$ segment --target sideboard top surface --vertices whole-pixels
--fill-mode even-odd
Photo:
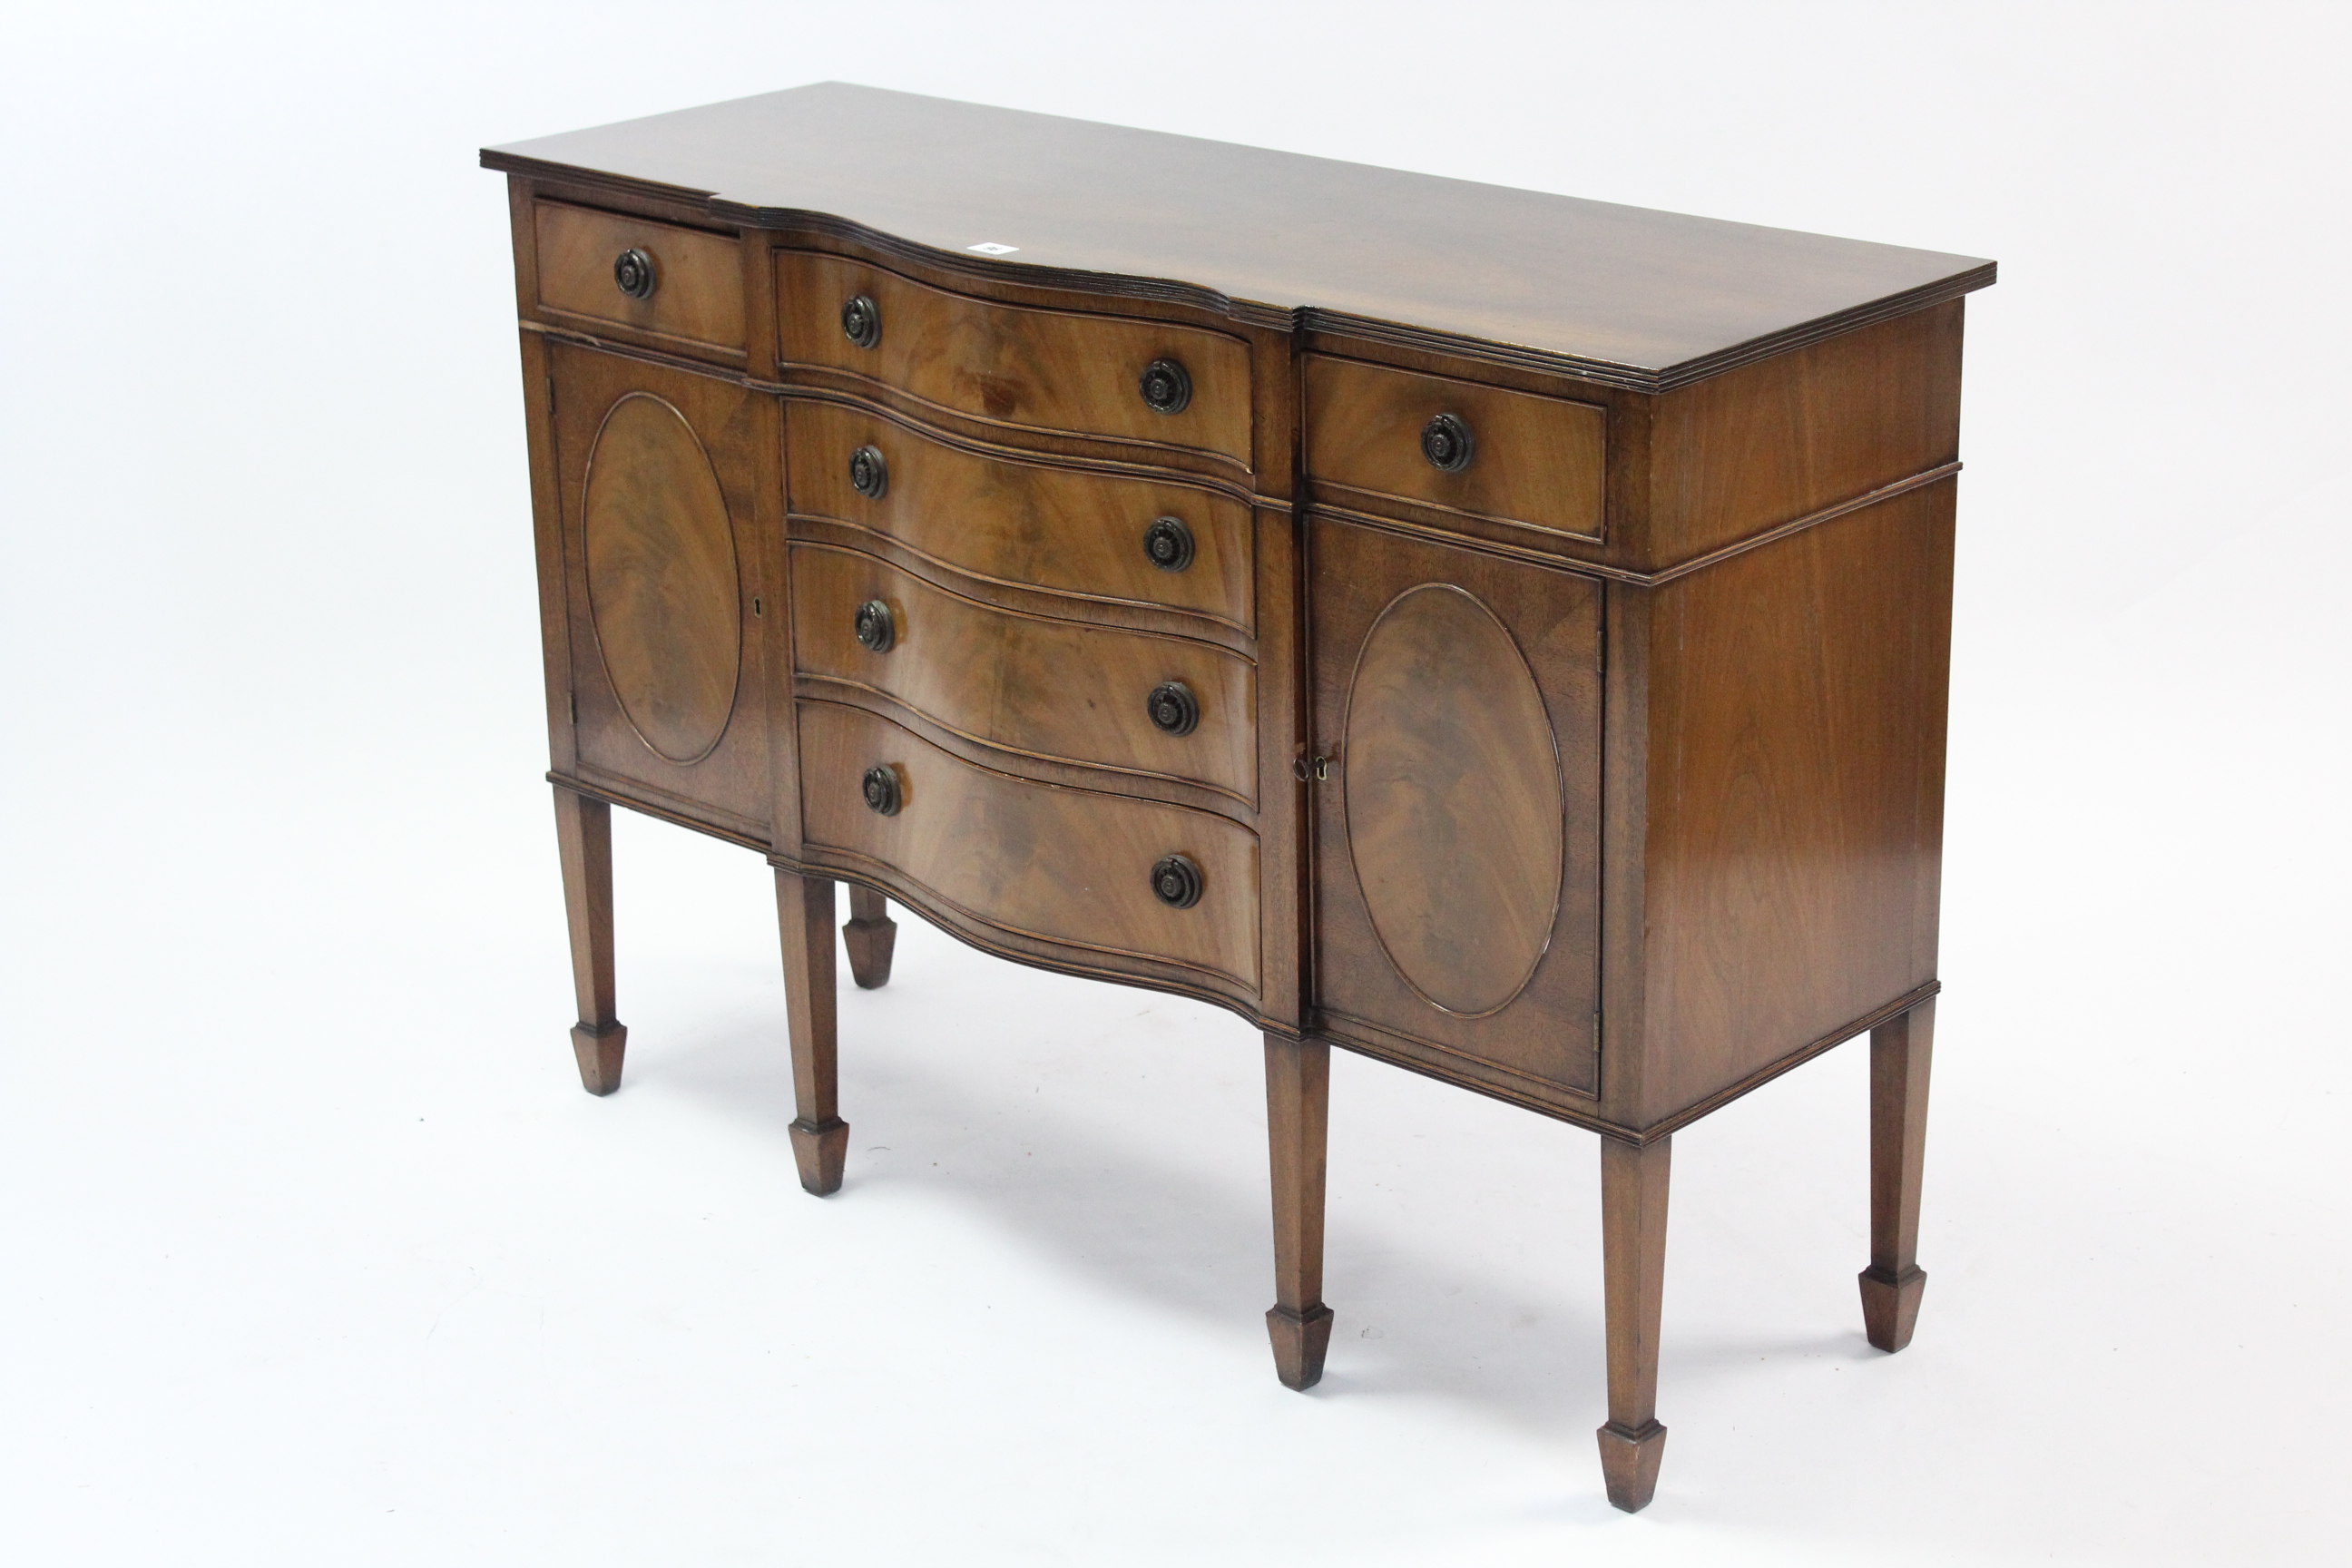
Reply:
[[[1977,258],[1685,216],[839,83],[824,83],[488,149],[484,164],[512,173],[612,182],[701,203],[720,220],[771,226],[811,224],[913,243],[997,277],[1203,302],[1270,325],[1297,325],[1580,374],[1655,392],[1990,284],[1994,264]],[[994,257],[974,246],[1015,247]]]

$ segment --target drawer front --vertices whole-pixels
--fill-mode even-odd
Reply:
[[[878,861],[971,918],[1005,930],[1097,952],[1171,962],[1226,977],[1255,990],[1258,972],[1256,836],[1223,816],[1182,807],[1034,783],[965,763],[880,717],[836,704],[805,701],[799,706],[805,842]],[[1161,901],[1151,886],[1155,864],[1175,854],[1187,858],[1201,873],[1199,901],[1180,910]],[[863,775],[877,766],[889,770],[899,795],[895,814],[882,816],[866,804]]]
[[[823,545],[797,543],[791,550],[795,665],[800,673],[879,691],[956,733],[1019,753],[1188,780],[1254,804],[1255,768],[1254,669],[1247,659],[1204,643],[1005,610],[946,591],[871,556]],[[856,632],[861,605],[887,605],[887,646],[878,651],[861,643]],[[1181,686],[1183,695],[1161,698],[1163,716],[1179,716],[1189,700],[1193,721],[1189,732],[1174,734],[1153,721],[1153,694],[1169,682]]]
[[[1383,502],[1403,501],[1578,539],[1600,540],[1603,519],[1605,411],[1597,405],[1325,356],[1307,357],[1305,447],[1309,475],[1334,504],[1379,511]],[[1438,440],[1433,425],[1450,417],[1452,449]],[[1460,433],[1467,430],[1466,462]]]
[[[543,201],[535,209],[539,302],[543,310],[616,324],[740,359],[744,351],[743,284],[737,241],[730,238],[653,221]],[[646,258],[651,274],[640,299],[625,289],[615,269],[618,259],[633,250]]]
[[[1065,431],[1213,452],[1249,467],[1252,407],[1248,346],[1236,337],[1159,321],[1008,306],[938,289],[878,267],[829,255],[782,250],[777,256],[779,353],[786,363],[824,366],[868,378],[940,408],[998,424]],[[1146,402],[1141,384],[1147,369],[1162,359],[1181,365],[1191,384],[1182,407],[1165,413]],[[870,347],[852,339],[845,326],[845,307],[861,296],[875,306]]]
[[[1249,633],[1253,628],[1255,553],[1251,510],[1239,500],[1191,485],[1120,477],[985,456],[928,438],[878,415],[832,405],[795,401],[786,417],[792,510],[873,530],[923,556],[982,579],[1020,586],[1202,614]],[[1162,517],[1175,520],[1192,548],[1178,570],[1154,563],[1147,536]],[[887,484],[878,499],[858,492],[850,479],[850,456],[868,445],[884,455]]]

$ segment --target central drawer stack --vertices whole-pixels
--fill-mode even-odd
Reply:
[[[1250,344],[1241,337],[1164,321],[976,297],[860,258],[785,247],[774,253],[779,374],[792,389],[785,422],[792,629],[803,846],[807,858],[917,900],[982,947],[1086,965],[1088,955],[1160,967],[1198,991],[1253,996],[1260,990],[1257,697]]]

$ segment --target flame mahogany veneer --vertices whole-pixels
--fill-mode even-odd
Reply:
[[[1025,963],[1213,1000],[1264,1034],[1277,1297],[1266,1318],[1282,1381],[1302,1390],[1318,1379],[1334,1318],[1320,1298],[1328,1051],[1333,1044],[1586,1127],[1601,1134],[1609,1410],[1599,1438],[1611,1500],[1645,1506],[1664,1447],[1654,1406],[1671,1133],[1848,1037],[1871,1034],[1872,1251],[1861,1285],[1867,1337],[1887,1352],[1908,1342],[1925,1280],[1915,1256],[1936,962],[1963,294],[1993,281],[1992,264],[829,84],[486,151],[509,179],[554,785],[587,1089],[617,1088],[627,1035],[614,1014],[608,808],[622,805],[762,852],[778,881],[803,1184],[835,1192],[847,1142],[835,1092],[835,883],[850,885],[849,960],[861,986],[888,980],[893,899],[964,941]]]

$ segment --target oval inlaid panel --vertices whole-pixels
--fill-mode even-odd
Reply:
[[[1533,674],[1507,631],[1481,603],[1457,587],[1430,584],[1411,589],[1388,605],[1365,639],[1350,685],[1341,763],[1345,818],[1353,866],[1377,934],[1401,974],[1423,997],[1451,1013],[1477,1015],[1502,1008],[1526,986],[1548,946],[1563,876],[1564,797],[1554,734]]]
[[[607,415],[590,456],[584,503],[585,569],[591,616],[604,667],[624,712],[650,750],[672,763],[691,763],[709,753],[723,735],[736,695],[741,647],[739,574],[728,510],[709,457],[682,416],[667,402],[642,393],[626,395]]]

